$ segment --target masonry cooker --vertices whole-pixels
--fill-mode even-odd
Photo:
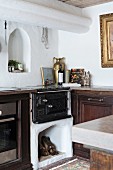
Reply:
[[[57,120],[66,118],[70,118],[72,116],[68,114],[69,100],[69,87],[65,87],[52,85],[53,86],[44,86],[38,87],[37,92],[33,92],[32,95],[32,119],[33,123],[42,123]]]

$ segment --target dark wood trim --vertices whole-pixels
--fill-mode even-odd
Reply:
[[[30,158],[30,94],[28,93],[22,94],[12,94],[4,96],[1,96],[0,94],[0,103],[9,102],[14,102],[14,100],[17,104],[16,114],[18,115],[16,117],[17,121],[18,137],[18,159],[5,163],[0,165],[0,170],[33,170]]]

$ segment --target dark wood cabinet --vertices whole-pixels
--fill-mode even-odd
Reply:
[[[111,92],[110,94],[103,91],[96,91],[72,90],[71,95],[72,114],[74,119],[73,118],[73,123],[74,125],[80,123],[92,120],[103,117],[113,114],[113,95]],[[73,147],[74,155],[83,156],[81,157],[89,158],[90,156],[90,150],[85,148],[82,144],[74,143],[73,142]]]
[[[0,170],[33,170],[30,158],[30,98],[29,93],[22,93],[20,94],[0,95],[0,128],[2,128],[2,131],[0,131],[0,162],[1,160],[0,166]],[[7,155],[3,158],[5,159],[5,157],[9,157],[3,162],[3,164],[1,159],[5,154]],[[12,144],[12,148],[11,146]]]
[[[112,153],[105,151],[98,150],[92,149],[91,150],[91,156],[90,161],[91,159],[90,163],[91,161],[90,166],[90,170],[100,170],[98,169],[103,170],[112,170],[113,168],[113,153],[111,152]]]

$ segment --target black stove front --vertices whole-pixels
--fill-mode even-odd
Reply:
[[[71,115],[68,115],[68,96],[69,88],[63,88],[59,87],[61,88],[52,88],[41,90],[42,89],[38,90],[37,89],[37,93],[33,93],[32,96],[32,119],[34,123],[42,123],[57,120],[71,117]]]

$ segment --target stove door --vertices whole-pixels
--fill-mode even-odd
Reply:
[[[45,114],[46,116],[46,107],[47,99],[45,98],[45,94],[41,94],[33,93],[32,96],[32,119],[35,124],[38,120],[39,119],[41,119]]]
[[[57,92],[53,94],[53,93],[46,94],[47,103],[46,104],[46,115],[59,114],[67,114],[67,92]]]
[[[68,116],[67,100],[68,100],[67,95],[68,94],[67,91],[61,91],[57,92],[56,91],[52,92],[43,92],[43,94],[33,93],[32,96],[32,117],[33,123],[41,123],[57,120],[67,118],[71,116],[69,114]]]

